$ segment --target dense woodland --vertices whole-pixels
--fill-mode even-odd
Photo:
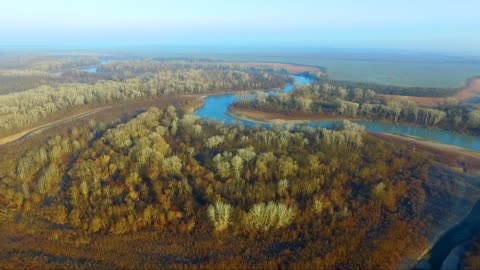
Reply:
[[[283,69],[277,69],[264,67],[246,66],[242,66],[226,62],[214,62],[206,60],[199,60],[193,59],[189,60],[173,59],[164,59],[160,60],[146,59],[141,60],[119,61],[112,61],[97,68],[97,76],[105,79],[122,80],[135,77],[155,74],[162,71],[171,71],[176,72],[188,69],[200,69],[208,71],[228,70],[235,71],[246,72],[250,74],[263,73],[267,72],[279,74],[288,75],[287,71]]]
[[[461,106],[454,98],[447,99],[443,104],[433,107],[424,107],[408,100],[389,100],[384,98],[371,89],[353,88],[346,88],[340,85],[328,83],[317,82],[296,89],[289,93],[280,93],[273,95],[267,95],[263,92],[257,92],[253,94],[239,94],[235,106],[245,107],[268,112],[293,113],[298,112],[329,116],[339,116],[354,119],[358,118],[411,123],[426,126],[435,126],[443,128],[476,135],[480,135],[480,111]]]
[[[79,83],[68,83],[43,85],[36,88],[16,93],[0,96],[0,133],[13,129],[28,126],[40,121],[57,112],[64,112],[74,107],[85,105],[97,105],[115,103],[152,96],[170,94],[195,94],[219,91],[226,91],[252,89],[263,89],[283,86],[286,80],[284,76],[275,74],[270,70],[251,68],[253,69],[238,69],[225,65],[218,65],[207,68],[200,68],[202,64],[167,63],[143,62],[142,63],[112,64],[107,66],[113,71],[107,73],[117,77],[121,74],[130,73],[130,70],[142,69],[143,75],[122,80],[100,80],[93,84]],[[150,73],[143,69],[151,65],[153,66]]]
[[[264,73],[273,73],[285,75],[288,73],[285,70],[262,67],[262,68],[251,66],[244,67],[226,62],[213,62],[205,60],[198,60],[194,59],[186,60],[165,59],[159,60],[146,59],[138,60],[119,60],[111,59],[107,61],[100,61],[100,58],[90,57],[64,57],[56,58],[42,57],[29,57],[0,59],[4,63],[0,63],[0,94],[5,94],[23,91],[38,87],[44,85],[55,85],[71,83],[94,84],[99,81],[106,80],[123,81],[136,77],[155,76],[159,73],[170,71],[177,73],[188,70],[195,69],[200,69],[213,71],[226,70],[245,72],[249,74]],[[97,67],[95,72],[91,72],[84,70],[94,66]],[[18,62],[13,61],[15,58]]]
[[[321,268],[351,267],[358,268],[395,267],[413,246],[423,244],[420,231],[423,225],[420,215],[424,207],[425,194],[424,186],[430,162],[423,156],[382,142],[367,136],[359,126],[346,121],[335,130],[307,127],[290,130],[279,128],[269,129],[226,126],[220,123],[200,121],[193,114],[170,107],[164,110],[153,108],[127,123],[106,125],[92,121],[89,126],[72,129],[68,135],[52,137],[39,146],[24,153],[17,161],[4,164],[0,177],[0,203],[15,211],[45,219],[54,224],[91,234],[126,234],[146,230],[155,230],[183,234],[208,231],[212,240],[233,237],[249,246],[283,245],[283,249],[296,252],[286,254],[273,251],[268,254],[258,254],[259,260],[285,264]],[[244,266],[256,266],[255,261],[244,260],[237,263]]]

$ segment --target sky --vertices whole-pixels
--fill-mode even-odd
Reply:
[[[400,0],[295,0],[243,0],[239,1],[225,0],[203,0],[199,1],[175,0],[70,0],[3,0],[0,4],[0,46],[8,47],[23,46],[127,46],[150,45],[177,46],[272,47],[364,48],[398,49],[475,54],[480,56],[480,0],[418,0],[414,1]]]

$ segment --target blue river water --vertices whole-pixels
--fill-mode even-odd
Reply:
[[[97,72],[97,68],[99,65],[95,65],[95,66],[86,67],[79,70],[82,71],[91,73],[95,73]],[[102,60],[104,59],[100,60],[100,65],[102,65],[104,65],[108,63],[108,60]]]
[[[397,124],[385,122],[365,121],[353,121],[364,126],[367,131],[372,132],[411,136],[417,137],[423,139],[444,144],[452,145],[476,151],[480,151],[480,137],[471,136],[450,131],[434,128],[429,128],[404,124]],[[267,127],[271,125],[267,123],[259,123],[243,119],[235,118],[228,114],[229,107],[235,100],[235,94],[224,94],[220,95],[212,95],[205,98],[205,104],[197,110],[196,114],[201,118],[222,121],[227,124],[234,123],[241,123],[246,126],[252,127],[258,125]],[[312,126],[320,126],[326,128],[332,127],[338,120],[336,121],[312,121],[304,123]],[[304,76],[292,76],[297,84],[304,85],[312,82],[312,79]],[[294,84],[289,84],[281,91],[290,93],[294,88]],[[271,90],[269,93],[273,93]]]

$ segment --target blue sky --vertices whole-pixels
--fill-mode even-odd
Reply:
[[[240,1],[218,0],[189,1],[185,0],[134,0],[83,0],[79,1],[41,0],[5,0],[0,3],[0,46],[39,45],[133,45],[235,46],[265,46],[344,48],[386,48],[443,52],[480,54],[480,1],[468,0],[419,0],[415,1],[397,0],[338,0],[332,1],[288,0],[244,0]]]

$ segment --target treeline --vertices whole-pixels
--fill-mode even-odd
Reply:
[[[97,57],[91,56],[37,56],[33,55],[29,56],[24,55],[18,56],[4,56],[0,58],[0,95],[22,91],[38,87],[42,85],[57,85],[63,83],[87,83],[92,84],[102,78],[95,74],[86,72],[81,72],[80,69],[87,66],[92,66],[100,63]]]
[[[274,74],[272,73],[287,75],[287,71],[283,69],[279,69],[251,66],[245,66],[224,62],[199,61],[193,60],[189,61],[185,60],[162,60],[144,59],[142,60],[120,61],[112,61],[107,64],[99,66],[97,69],[97,75],[104,79],[124,80],[124,79],[133,77],[149,75],[164,71],[169,71],[178,72],[184,70],[196,69],[209,70],[226,70],[244,72],[251,74]]]
[[[0,132],[27,126],[37,122],[57,112],[65,111],[71,107],[89,104],[102,104],[164,94],[194,94],[218,91],[256,89],[279,87],[285,83],[285,77],[259,70],[251,72],[222,69],[183,69],[161,70],[149,76],[131,78],[124,81],[99,81],[94,84],[83,84],[79,83],[50,85],[45,85],[26,91],[0,96]]]
[[[427,97],[448,97],[453,96],[461,90],[458,88],[452,88],[430,87],[410,87],[390,85],[386,85],[373,83],[363,82],[346,81],[340,80],[328,80],[324,81],[327,82],[350,89],[358,88],[369,89],[374,91],[379,94],[394,95],[408,96]]]
[[[56,86],[56,85],[68,83],[80,83],[93,84],[102,79],[102,78],[93,73],[86,72],[82,72],[77,69],[66,71],[59,74],[51,74],[29,70],[25,70],[12,72],[0,72],[0,95],[24,91],[44,85]]]
[[[287,74],[286,70],[249,66],[242,66],[221,62],[214,62],[202,60],[195,61],[177,60],[165,60],[161,61],[149,59],[122,61],[110,61],[109,63],[100,65],[99,59],[95,57],[47,57],[40,57],[34,58],[27,58],[23,60],[17,59],[20,63],[5,64],[5,69],[0,69],[0,95],[22,91],[38,87],[42,85],[56,85],[68,83],[80,83],[93,84],[101,80],[107,80],[124,81],[131,78],[139,77],[146,78],[154,76],[159,73],[168,72],[180,73],[195,69],[201,69],[211,71],[227,70],[247,73],[259,80],[264,80],[264,84],[268,80],[276,80],[276,76],[261,76],[271,74]],[[92,66],[97,66],[97,72],[86,72],[81,69]]]
[[[413,102],[406,100],[389,100],[377,95],[374,90],[358,88],[349,89],[335,84],[317,82],[306,86],[300,87],[289,93],[281,93],[273,95],[268,95],[263,92],[257,92],[250,94],[238,94],[235,106],[245,107],[268,112],[293,113],[297,112],[338,116],[349,118],[360,118],[378,120],[388,120],[394,122],[401,122],[412,123],[427,126],[435,126],[476,135],[480,133],[480,110],[471,110],[462,106],[454,99],[448,99],[442,104],[435,107],[422,107]]]
[[[88,127],[73,128],[68,136],[58,136],[27,152],[17,161],[15,169],[4,168],[0,173],[0,203],[25,214],[36,215],[55,224],[72,226],[88,233],[121,234],[147,229],[168,231],[195,236],[198,231],[210,231],[213,249],[218,238],[250,243],[245,246],[291,244],[301,242],[301,248],[287,254],[274,250],[257,256],[266,260],[287,256],[293,265],[320,268],[352,267],[357,268],[394,268],[410,245],[414,246],[421,241],[419,216],[424,206],[425,192],[423,188],[429,164],[425,157],[368,137],[360,127],[347,121],[334,130],[309,127],[286,130],[282,128],[267,129],[225,125],[213,121],[203,122],[192,114],[170,107],[166,110],[152,109],[128,122],[114,127],[92,122]],[[388,252],[389,256],[377,253],[376,249]],[[246,250],[224,250],[240,254]],[[252,263],[245,259],[244,266]]]
[[[5,70],[32,70],[50,73],[55,73],[64,71],[70,69],[79,68],[87,66],[92,66],[100,63],[98,57],[86,55],[64,55],[30,54],[19,54],[14,53],[10,54],[0,55],[0,69]]]
[[[48,57],[44,60],[37,60],[30,64],[30,69],[37,70],[52,73],[63,72],[68,70],[97,65],[101,62],[97,57],[93,56],[60,56],[56,57]]]

